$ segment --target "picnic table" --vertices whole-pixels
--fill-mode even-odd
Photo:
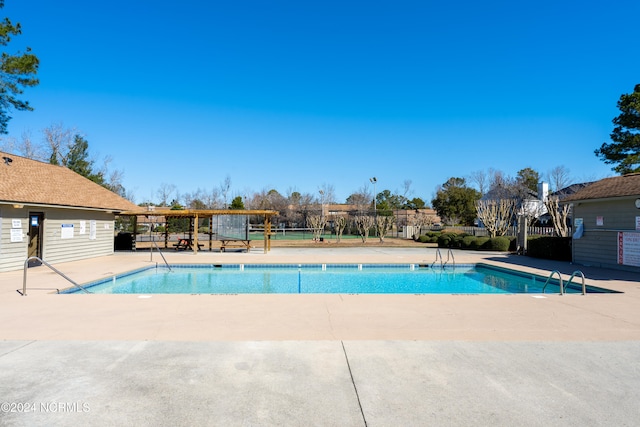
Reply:
[[[175,249],[176,251],[181,250],[193,250],[193,240],[189,238],[180,238],[176,244],[174,244]],[[201,250],[203,246],[202,244],[198,243],[198,249]]]
[[[224,238],[218,237],[218,239],[221,243],[220,251],[225,252],[227,247],[238,246],[242,249],[245,249],[248,253],[251,247],[250,244],[250,240],[237,239],[231,238]]]

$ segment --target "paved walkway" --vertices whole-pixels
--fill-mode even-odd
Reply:
[[[36,288],[67,287],[60,278],[43,267],[29,270],[27,297],[21,297],[15,290],[22,287],[22,272],[0,273],[0,406],[0,425],[265,425],[374,426],[385,425],[638,425],[640,390],[640,284],[634,274],[491,253],[454,252],[458,263],[486,262],[544,274],[559,269],[567,278],[577,267],[584,271],[590,284],[625,292],[617,295],[479,295],[154,295],[148,299],[135,295],[56,295]],[[170,263],[329,263],[340,262],[431,263],[435,259],[434,250],[406,248],[274,248],[270,254],[254,253],[166,253]],[[57,265],[60,270],[81,283],[161,261],[160,256],[137,253]]]

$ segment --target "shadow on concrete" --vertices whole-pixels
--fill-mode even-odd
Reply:
[[[640,274],[634,272],[581,265],[566,261],[559,261],[542,259],[525,256],[514,255],[507,258],[501,257],[491,257],[485,258],[486,260],[516,266],[521,266],[545,270],[550,272],[556,270],[565,275],[570,275],[577,270],[581,270],[587,279],[602,280],[610,280],[629,281],[636,282],[640,281]]]

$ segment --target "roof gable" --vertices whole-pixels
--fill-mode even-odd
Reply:
[[[59,206],[111,210],[119,211],[137,209],[136,205],[103,187],[76,173],[65,167],[53,165],[7,153],[0,152],[0,202]]]
[[[640,174],[634,173],[621,176],[606,178],[595,182],[579,190],[575,193],[567,197],[562,201],[574,201],[625,197],[640,196]]]
[[[572,184],[557,191],[550,194],[550,196],[557,196],[561,201],[568,197],[576,193],[582,189],[592,184],[594,182],[586,182],[584,183],[580,183]]]

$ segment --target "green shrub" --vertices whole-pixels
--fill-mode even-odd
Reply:
[[[440,234],[442,235],[438,236],[437,241],[438,247],[443,248],[449,248],[451,243],[451,235],[449,234]]]
[[[435,232],[429,231],[431,232],[427,232],[425,236],[426,242],[427,243],[437,243],[438,241],[438,237],[442,234],[439,232]]]
[[[438,242],[438,238],[440,235],[440,233],[436,233],[430,232],[425,235],[420,235],[417,239],[418,242],[423,243],[436,243]]]
[[[527,241],[527,255],[532,257],[557,260],[566,261],[571,261],[572,257],[571,250],[571,237],[532,236],[530,236]]]
[[[442,233],[437,239],[438,247],[445,248],[460,248],[462,244],[462,240],[467,234],[447,233]]]
[[[485,244],[490,240],[489,237],[485,237],[483,236],[481,237],[476,237],[476,239],[471,243],[470,248],[470,249],[475,250],[480,250],[484,249]]]
[[[462,238],[461,247],[463,249],[470,249],[472,244],[478,238],[474,236],[466,236]]]
[[[461,248],[463,238],[467,235],[465,234],[461,234],[457,235],[453,235],[452,240],[452,248]]]
[[[510,244],[510,240],[506,237],[501,236],[499,237],[491,238],[487,244],[488,250],[505,252],[509,250]]]

